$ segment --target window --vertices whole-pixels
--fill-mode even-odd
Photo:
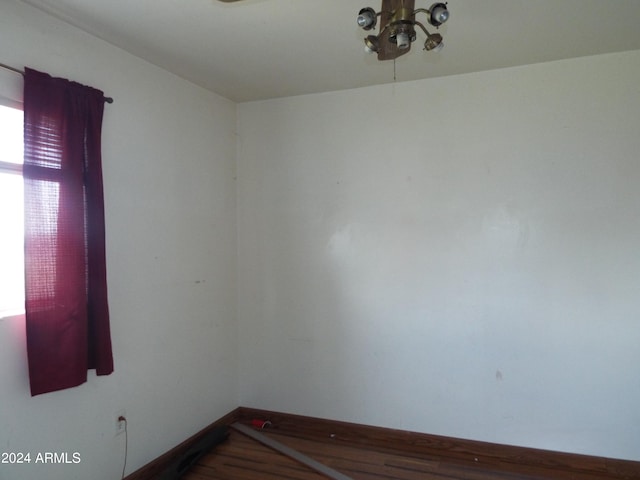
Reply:
[[[23,112],[17,108],[13,108],[0,104],[0,318],[18,314],[24,313],[24,290],[23,193],[22,164],[23,160]]]

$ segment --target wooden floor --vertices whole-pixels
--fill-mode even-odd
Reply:
[[[420,458],[410,454],[394,453],[391,448],[388,451],[333,443],[331,437],[324,440],[299,438],[299,435],[284,431],[280,431],[276,428],[259,430],[261,433],[355,480],[378,480],[389,479],[412,480],[487,480],[491,479],[512,480],[528,480],[560,477],[533,474],[509,473],[473,464],[453,463],[436,459]],[[206,480],[215,479],[234,480],[259,479],[322,480],[327,478],[296,461],[232,429],[229,438],[204,457],[183,476],[183,480]]]
[[[242,407],[238,408],[130,475],[126,480],[154,480],[158,478],[174,478],[177,472],[183,473],[182,480],[245,480],[254,479],[313,480],[340,477],[355,480],[566,480],[640,480],[640,462],[520,447],[363,425]],[[253,431],[296,452],[287,456],[252,438]],[[301,454],[320,464],[320,471],[329,469],[339,474],[328,477],[291,458]],[[202,445],[215,444],[226,429],[230,432],[227,439],[202,456]],[[246,429],[259,420],[270,420],[271,426],[265,429]]]
[[[353,480],[629,480],[640,480],[640,462],[635,462],[501,445],[374,427],[251,409],[240,408],[232,420],[248,427],[256,420],[271,420],[271,427],[254,431]],[[319,480],[328,477],[232,428],[228,439],[203,456],[182,478],[186,480],[246,480],[250,479]]]

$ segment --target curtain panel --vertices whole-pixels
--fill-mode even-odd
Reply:
[[[106,277],[104,209],[101,161],[101,134],[104,105],[103,91],[26,68],[24,90],[24,157],[25,233],[25,299],[27,350],[31,394],[36,395],[77,386],[87,381],[88,370],[95,369],[97,375],[109,375],[113,370]]]

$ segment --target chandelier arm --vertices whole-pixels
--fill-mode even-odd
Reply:
[[[417,21],[414,20],[414,24],[419,26],[427,36],[428,37],[431,35],[427,30],[423,24],[421,22]]]
[[[421,8],[419,8],[413,11],[413,13],[414,17],[417,13],[424,13],[428,15],[429,17],[431,14],[431,12],[427,9]]]

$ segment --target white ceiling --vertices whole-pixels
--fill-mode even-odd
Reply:
[[[212,0],[21,0],[214,92],[238,102],[360,87],[394,82],[394,61],[381,62],[364,52],[364,31],[358,28],[355,19],[360,8],[367,6],[380,10],[380,0],[245,0],[234,4]],[[396,81],[403,81],[450,75],[619,51],[640,49],[640,0],[449,0],[450,20],[440,28],[446,47],[439,53],[422,51],[421,31],[411,52],[395,61]],[[433,1],[416,0],[416,7],[428,8]]]

